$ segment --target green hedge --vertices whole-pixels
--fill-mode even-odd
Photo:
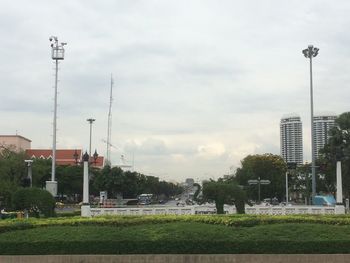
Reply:
[[[200,254],[251,253],[301,253],[350,253],[350,216],[251,216],[247,215],[199,216],[129,216],[86,218],[76,217],[72,218],[26,219],[8,219],[0,221],[0,254],[22,255],[31,254]]]
[[[53,241],[43,242],[28,242],[19,244],[5,243],[1,243],[0,254],[7,255],[20,255],[71,254],[349,254],[350,241],[335,241],[331,243],[323,241],[322,242],[312,241],[304,242],[282,241],[246,241],[242,242],[212,241],[195,242],[191,241],[174,241],[167,243],[163,241],[126,241],[107,241],[97,242],[89,240],[78,242],[57,242]]]
[[[261,225],[250,228],[242,227],[238,229],[217,225],[208,225],[197,223],[174,222],[158,225],[141,225],[125,227],[103,226],[99,227],[89,226],[76,227],[72,226],[30,229],[11,233],[3,233],[0,237],[0,254],[169,254],[195,254],[256,253],[345,253],[350,253],[350,229],[346,226],[305,224]]]
[[[292,223],[310,223],[334,225],[350,225],[350,216],[344,215],[303,215],[281,216],[245,215],[190,215],[186,216],[166,215],[161,215],[157,216],[104,216],[92,218],[72,217],[37,219],[33,218],[25,219],[0,220],[0,233],[20,229],[26,229],[38,227],[55,226],[101,225],[108,226],[123,226],[147,224],[159,224],[173,222],[195,222],[209,224],[237,227],[249,227],[258,225]]]

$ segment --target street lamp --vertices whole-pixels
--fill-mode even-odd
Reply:
[[[289,189],[288,184],[288,174],[290,170],[295,170],[297,166],[297,163],[295,162],[288,162],[287,165],[287,170],[285,176],[286,192],[286,205],[288,205],[289,198],[289,194],[288,189]]]
[[[89,158],[91,158],[91,147],[92,133],[92,123],[96,120],[92,118],[90,118],[86,120],[90,123],[90,136],[89,151]]]
[[[28,169],[28,173],[27,178],[29,181],[29,186],[32,187],[32,166],[33,160],[25,160],[25,162],[27,165]]]
[[[96,148],[95,151],[93,155],[93,156],[94,162],[93,160],[94,165],[96,165],[98,157],[98,154]]]
[[[312,58],[317,56],[319,51],[319,48],[314,47],[313,45],[309,45],[308,48],[303,50],[302,52],[306,58],[309,58],[310,64],[310,94],[311,114],[311,147],[312,161],[311,165],[312,169],[312,196],[313,198],[316,194],[316,187],[315,158],[315,153],[314,126],[313,105],[313,88],[312,67]]]
[[[57,183],[55,180],[56,155],[56,142],[57,120],[57,97],[58,75],[58,61],[60,60],[64,60],[64,51],[65,53],[64,47],[67,43],[62,42],[60,43],[59,44],[57,36],[52,36],[48,39],[51,43],[51,47],[52,51],[51,56],[54,61],[55,59],[55,72],[54,101],[54,105],[53,128],[53,135],[52,158],[52,164],[51,181],[46,181],[46,190],[47,190],[54,196],[58,195],[57,194]]]
[[[75,160],[75,164],[78,165],[79,161],[79,155],[76,149],[75,150],[75,151],[73,155],[73,156]]]

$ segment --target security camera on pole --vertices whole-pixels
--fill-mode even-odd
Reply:
[[[46,190],[50,192],[53,196],[57,196],[57,181],[55,181],[56,156],[56,142],[57,120],[57,97],[58,75],[58,61],[64,59],[64,45],[68,44],[63,42],[59,43],[58,40],[57,36],[52,36],[48,39],[51,43],[52,53],[52,59],[55,60],[55,72],[54,101],[54,105],[53,128],[53,135],[52,158],[52,164],[51,181],[46,181]]]

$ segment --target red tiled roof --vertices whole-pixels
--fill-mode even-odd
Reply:
[[[97,158],[95,163],[92,159],[91,162],[93,162],[92,165],[94,167],[103,167],[104,161],[104,157],[102,156],[98,156],[98,158]]]
[[[56,164],[59,165],[75,165],[76,161],[74,156],[75,152],[78,154],[78,161],[79,163],[82,159],[82,150],[78,149],[77,150],[73,149],[57,149],[56,152]],[[25,151],[27,152],[26,153],[29,158],[38,158],[51,159],[52,157],[52,150],[50,149],[29,149]],[[96,163],[93,163],[92,166],[97,167],[103,167],[104,160],[104,156],[99,156],[96,161]],[[94,162],[93,158],[91,158],[91,162]]]

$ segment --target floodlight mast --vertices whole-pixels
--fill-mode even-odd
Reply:
[[[52,58],[55,62],[55,75],[54,98],[54,105],[53,128],[53,135],[52,158],[52,162],[51,181],[47,181],[46,184],[46,189],[54,196],[58,195],[57,194],[57,182],[55,181],[56,159],[56,145],[57,139],[56,141],[57,123],[57,99],[58,77],[58,61],[64,59],[64,47],[67,43],[62,42],[59,44],[57,36],[52,36],[48,39],[51,43],[51,47],[52,51],[51,56]]]
[[[113,85],[114,83],[112,74],[111,74],[110,93],[109,107],[108,118],[108,128],[107,135],[106,148],[107,146],[106,153],[106,160],[105,164],[111,166],[111,156],[110,158],[111,152],[111,138],[112,120],[112,111],[113,93]]]
[[[313,45],[309,45],[308,48],[303,50],[302,52],[306,58],[309,58],[310,64],[310,96],[311,116],[311,145],[312,161],[311,165],[312,173],[312,196],[313,198],[316,194],[316,174],[315,167],[316,169],[315,158],[315,154],[314,125],[314,120],[313,99],[313,87],[312,66],[312,58],[317,56],[319,51],[319,48],[314,47]]]

